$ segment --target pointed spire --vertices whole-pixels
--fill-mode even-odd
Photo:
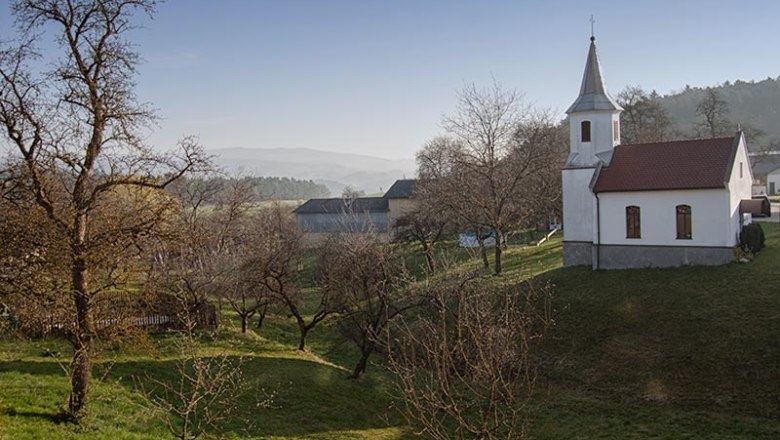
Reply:
[[[591,35],[591,41],[582,82],[580,93],[577,99],[567,111],[567,113],[596,110],[623,110],[617,102],[607,92],[603,82],[595,42],[595,37]]]

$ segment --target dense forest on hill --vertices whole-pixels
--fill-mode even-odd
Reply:
[[[240,187],[249,189],[253,192],[252,197],[257,200],[304,200],[312,198],[324,198],[329,197],[331,193],[325,185],[316,183],[311,180],[298,179],[287,177],[258,177],[254,176],[234,177],[213,176],[205,179],[201,178],[195,179],[182,179],[185,185],[199,188],[203,192],[214,192],[240,182]]]
[[[726,82],[717,86],[711,87],[728,106],[728,119],[734,123],[757,128],[766,134],[760,139],[754,139],[750,144],[755,147],[757,142],[764,145],[774,144],[780,141],[780,77],[756,81],[744,81]],[[660,100],[674,124],[675,131],[684,134],[695,133],[697,122],[697,105],[704,99],[708,88],[686,86],[681,91],[662,96]]]
[[[316,183],[311,180],[298,179],[287,177],[254,177],[250,179],[253,183],[256,190],[263,198],[283,200],[303,200],[313,198],[322,198],[330,196],[330,191],[325,185]]]

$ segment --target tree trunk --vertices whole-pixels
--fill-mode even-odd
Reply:
[[[435,273],[436,267],[435,261],[434,259],[432,246],[425,241],[422,245],[427,264],[432,274]]]
[[[76,423],[83,419],[86,414],[87,397],[91,375],[91,365],[93,346],[93,339],[87,338],[80,341],[74,346],[74,355],[71,364],[70,378],[71,382],[71,393],[69,399],[66,420]]]
[[[501,260],[502,254],[502,237],[500,231],[495,231],[496,238],[495,243],[495,274],[500,275],[502,271],[502,258]]]
[[[260,311],[260,312],[257,325],[257,329],[261,329],[262,328],[267,311],[267,306],[264,306]]]
[[[70,370],[71,389],[66,416],[69,421],[78,423],[86,414],[87,397],[91,375],[91,366],[94,344],[95,332],[92,311],[92,304],[89,297],[86,263],[85,259],[78,254],[74,259],[72,267],[72,283],[74,290],[77,327],[74,331],[72,342],[74,347],[74,352]]]
[[[364,350],[362,350],[361,357],[358,362],[349,379],[359,379],[363,373],[365,373],[367,365],[368,360],[373,351],[373,345],[372,347]]]
[[[300,351],[305,351],[305,344],[306,336],[310,328],[309,328],[304,325],[305,326],[299,326],[300,332],[300,337],[298,349]]]
[[[476,236],[479,246],[484,269],[489,269],[490,265],[488,260],[487,253],[485,246],[484,241],[481,234],[481,231],[478,230],[476,233]]]
[[[242,334],[246,334],[247,330],[247,323],[248,317],[246,314],[242,314],[241,317],[241,330]]]

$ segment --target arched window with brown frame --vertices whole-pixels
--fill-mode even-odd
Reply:
[[[634,238],[636,239],[641,238],[641,218],[640,207],[636,206],[626,206],[626,238]]]
[[[692,239],[692,228],[691,207],[688,205],[677,205],[676,210],[677,239]]]
[[[581,141],[584,142],[590,142],[591,140],[591,122],[587,120],[581,122]]]

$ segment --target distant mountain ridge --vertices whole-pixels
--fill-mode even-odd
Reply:
[[[333,196],[338,196],[347,185],[367,193],[375,193],[387,190],[395,180],[415,175],[416,165],[414,159],[401,159],[395,160],[366,155],[343,153],[303,148],[227,148],[210,150],[207,152],[215,156],[215,162],[229,172],[240,171],[247,175],[289,177],[310,180],[327,186]]]

